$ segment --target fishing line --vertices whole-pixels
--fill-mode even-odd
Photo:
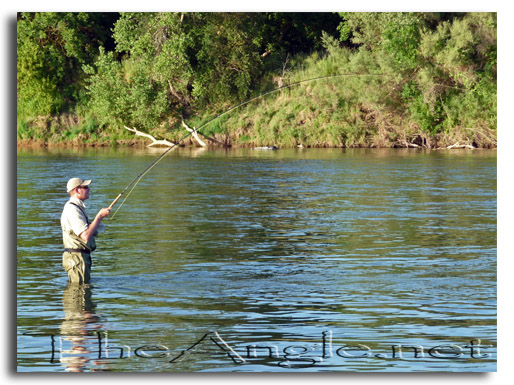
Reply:
[[[177,146],[183,141],[193,134],[197,132],[210,123],[233,110],[252,102],[253,101],[284,89],[289,88],[304,83],[312,81],[337,77],[350,76],[384,76],[384,74],[352,74],[337,74],[317,77],[298,81],[287,84],[263,93],[240,103],[215,116],[196,128],[186,134],[175,143],[167,149],[126,186],[110,205],[110,210],[129,188],[131,189],[111,218],[111,221],[123,205],[141,179],[158,163],[163,159],[166,154]]]
[[[130,195],[141,179],[140,177],[137,182],[133,184],[133,186],[130,190],[126,196],[120,204],[117,209],[114,213],[112,217],[110,219],[112,220],[115,216],[117,213],[121,208]]]

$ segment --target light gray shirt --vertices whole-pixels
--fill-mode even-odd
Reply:
[[[78,236],[88,228],[89,224],[86,217],[85,212],[86,207],[83,201],[75,197],[71,197],[69,201],[65,205],[61,217],[61,227],[64,232],[68,232],[72,231],[76,235]]]

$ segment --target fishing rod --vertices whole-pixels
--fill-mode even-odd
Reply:
[[[197,132],[210,123],[233,110],[252,102],[257,99],[264,97],[268,95],[293,86],[312,81],[345,76],[384,76],[384,74],[332,74],[298,81],[283,85],[279,87],[263,93],[256,96],[231,107],[230,108],[208,120],[197,128],[193,127],[193,129],[182,137],[175,143],[167,149],[157,158],[151,163],[136,177],[122,190],[109,206],[111,210],[113,207],[129,188],[131,188],[129,193],[122,202],[111,218],[112,220],[132,191],[142,178],[147,173],[170,151],[190,136]]]

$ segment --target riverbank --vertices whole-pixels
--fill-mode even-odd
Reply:
[[[89,50],[89,64],[77,67],[76,80],[62,79],[64,84],[47,85],[53,70],[31,60],[53,55],[52,45],[33,38],[40,29],[40,17],[52,27],[56,23],[48,14],[24,15],[19,22],[18,53],[17,138],[21,146],[145,146],[149,141],[126,130],[125,126],[153,136],[157,140],[176,142],[188,134],[182,124],[182,118],[189,127],[196,127],[208,145],[220,147],[337,148],[497,148],[497,131],[496,15],[491,13],[434,14],[428,13],[340,14],[340,26],[330,34],[321,30],[317,45],[304,50],[291,50],[292,45],[264,54],[261,48],[240,45],[242,36],[248,36],[247,24],[234,18],[235,25],[243,28],[229,37],[236,37],[232,46],[242,48],[238,55],[223,56],[229,51],[198,42],[180,53],[151,44],[161,39],[138,40],[149,33],[160,37],[162,32],[154,30],[154,20],[160,20],[174,30],[178,15],[164,14],[116,17],[116,50]],[[193,41],[197,35],[187,35],[191,31],[199,32],[192,18],[185,18],[190,28],[174,31]],[[140,17],[139,23],[146,28],[126,37],[128,26]],[[29,68],[45,68],[44,74],[21,71]],[[176,72],[169,69],[170,60],[180,64]],[[215,14],[209,14],[204,21],[219,22]],[[269,25],[269,20],[254,19],[264,26]],[[68,60],[57,55],[55,64]],[[182,144],[190,146],[197,143],[188,139]],[[230,47],[224,39],[218,47]],[[39,46],[41,55],[32,54]]]
[[[348,79],[336,78],[303,84],[274,92],[271,96],[257,98],[252,102],[232,111],[233,106],[226,106],[217,110],[208,110],[200,114],[193,113],[183,121],[178,118],[169,118],[167,123],[150,129],[130,126],[130,131],[122,122],[116,126],[102,125],[93,116],[83,117],[73,113],[67,113],[56,116],[41,116],[19,123],[17,130],[18,146],[27,147],[57,146],[64,147],[88,147],[111,146],[144,147],[152,143],[151,139],[137,134],[150,135],[157,141],[164,140],[186,146],[200,145],[198,141],[190,137],[180,140],[189,134],[185,126],[196,127],[201,138],[207,145],[217,147],[244,147],[248,148],[273,146],[281,148],[446,148],[497,148],[497,134],[495,125],[477,117],[465,123],[453,125],[445,129],[421,126],[406,113],[402,105],[386,104],[360,99],[358,89],[364,87],[378,89],[383,84],[376,79],[351,78],[355,83],[352,89]],[[298,74],[301,79],[310,76]],[[295,78],[288,81],[294,84]]]
[[[360,96],[371,94],[362,89],[382,89],[383,85],[380,79],[359,77],[326,79],[299,84],[291,88],[274,90],[271,96],[263,95],[238,108],[228,105],[198,113],[192,113],[183,120],[170,116],[165,124],[146,129],[138,125],[131,125],[123,122],[116,125],[103,125],[95,118],[89,115],[85,117],[72,113],[67,113],[56,116],[40,116],[19,122],[17,129],[18,146],[27,147],[58,146],[64,147],[133,146],[145,147],[152,141],[126,129],[125,124],[156,139],[176,143],[189,134],[183,124],[197,128],[200,136],[207,145],[217,147],[244,147],[248,148],[274,146],[281,148],[452,148],[497,148],[497,136],[495,119],[485,119],[479,115],[460,121],[456,118],[451,126],[422,126],[408,113],[408,109],[403,103],[381,102]],[[197,146],[199,142],[188,137],[180,144],[186,146]],[[309,78],[313,74],[297,74],[299,79]],[[287,83],[296,84],[297,78],[290,78]]]

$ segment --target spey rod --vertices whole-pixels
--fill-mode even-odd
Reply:
[[[110,210],[114,206],[123,195],[131,188],[131,190],[122,203],[118,208],[111,219],[114,217],[137,184],[143,177],[147,173],[170,151],[194,133],[199,131],[210,123],[233,110],[252,102],[253,101],[284,89],[308,82],[336,77],[351,76],[383,76],[383,74],[334,74],[332,75],[322,76],[289,83],[258,95],[229,108],[223,112],[206,121],[201,125],[186,134],[161,154],[151,163],[137,176],[122,190],[109,206]]]

